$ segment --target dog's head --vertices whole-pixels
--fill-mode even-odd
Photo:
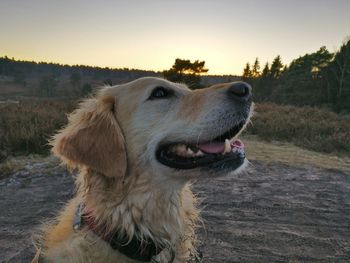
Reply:
[[[185,86],[157,78],[142,78],[126,84],[104,88],[93,98],[85,101],[80,106],[70,117],[68,126],[55,136],[52,142],[54,153],[73,166],[81,166],[92,169],[109,177],[122,177],[137,170],[147,171],[157,178],[161,177],[186,178],[216,174],[218,175],[236,170],[245,162],[244,145],[236,138],[248,122],[251,112],[251,89],[249,85],[243,82],[237,82],[217,85],[204,89],[192,91]]]

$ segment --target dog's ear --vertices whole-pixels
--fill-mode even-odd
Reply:
[[[83,165],[102,173],[109,177],[124,177],[127,167],[127,160],[125,142],[121,129],[114,114],[115,102],[115,98],[111,96],[100,96],[94,99],[89,99],[80,104],[80,107],[70,115],[68,125],[55,136],[51,142],[53,153],[58,156],[69,165],[73,167],[77,167]]]

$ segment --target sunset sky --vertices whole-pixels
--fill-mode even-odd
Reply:
[[[161,70],[170,68],[176,58],[205,60],[210,74],[241,74],[245,63],[259,57],[262,64],[273,59],[277,55],[281,55],[283,63],[287,63],[301,55],[315,51],[324,45],[332,52],[337,50],[346,37],[350,35],[350,0],[296,0],[292,1],[282,0],[180,0],[175,1],[165,0],[102,0],[98,1],[78,0],[0,0],[0,56],[6,55],[17,59],[53,62],[68,64],[81,64],[117,68],[125,67],[142,69]]]

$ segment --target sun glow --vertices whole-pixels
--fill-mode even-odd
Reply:
[[[281,55],[283,62],[288,63],[293,59],[303,54],[317,50],[322,44],[333,50],[349,32],[346,25],[350,24],[350,18],[346,12],[350,7],[350,3],[337,4],[337,8],[330,3],[327,8],[317,4],[317,0],[312,0],[297,4],[280,3],[272,0],[265,2],[254,0],[248,3],[244,1],[202,1],[199,6],[197,0],[181,1],[112,1],[88,2],[80,0],[73,1],[68,5],[66,1],[35,1],[31,0],[21,3],[21,8],[13,1],[5,0],[0,2],[0,20],[1,28],[0,57],[5,55],[18,59],[60,63],[65,64],[79,64],[115,68],[133,68],[160,71],[171,68],[176,58],[205,61],[210,74],[241,74],[245,63],[259,57],[261,63],[271,62],[276,55]],[[248,9],[251,19],[247,19],[247,13],[243,11]],[[316,16],[314,10],[315,6],[319,8]],[[298,20],[295,20],[295,11],[298,15]]]

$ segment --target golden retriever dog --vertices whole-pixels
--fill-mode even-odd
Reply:
[[[77,193],[53,222],[44,227],[42,238],[40,261],[47,262],[187,262],[197,257],[195,231],[198,224],[199,216],[195,197],[191,190],[190,183],[192,179],[200,180],[239,172],[246,162],[243,143],[237,137],[248,121],[251,114],[251,87],[243,82],[226,83],[199,90],[190,90],[184,85],[170,82],[161,78],[145,77],[125,84],[101,88],[94,97],[85,100],[69,117],[69,124],[52,139],[52,152],[70,167],[78,169],[79,173],[76,178]]]

